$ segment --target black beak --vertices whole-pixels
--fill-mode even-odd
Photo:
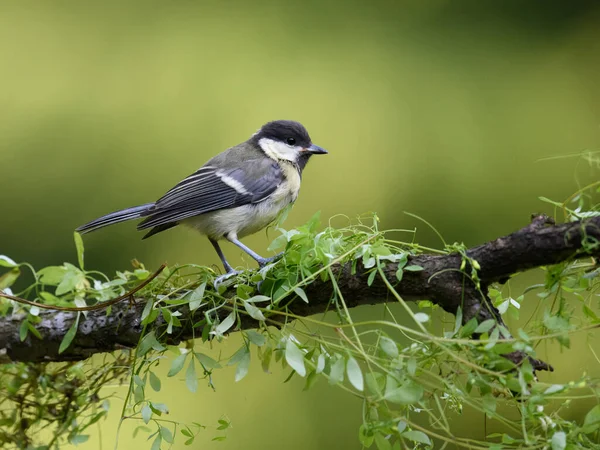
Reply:
[[[311,144],[308,148],[304,149],[312,154],[327,154],[328,152],[323,148],[317,145],[313,144]]]

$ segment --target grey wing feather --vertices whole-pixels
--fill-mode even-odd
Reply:
[[[246,161],[244,167],[226,168],[217,169],[210,165],[204,166],[181,182],[169,191],[143,214],[148,217],[138,225],[138,229],[144,229],[177,222],[190,217],[221,209],[230,208],[259,202],[265,199],[276,190],[283,180],[284,176],[278,164],[269,158],[261,158],[254,160]]]

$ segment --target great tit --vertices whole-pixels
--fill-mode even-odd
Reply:
[[[327,154],[326,150],[314,144],[304,126],[295,121],[279,120],[267,123],[247,141],[230,148],[211,159],[198,170],[180,182],[155,202],[120,210],[96,219],[75,229],[82,234],[110,225],[133,219],[144,218],[137,226],[138,230],[150,229],[143,239],[181,224],[194,228],[208,237],[222,262],[226,272],[218,281],[237,273],[226,259],[218,243],[223,238],[236,245],[258,262],[261,267],[273,261],[277,257],[263,258],[241,242],[240,238],[255,233],[275,221],[282,211],[296,200],[300,188],[302,171],[313,154]]]

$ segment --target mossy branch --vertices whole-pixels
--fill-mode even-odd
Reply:
[[[502,325],[500,314],[492,305],[487,295],[488,287],[495,282],[502,282],[514,274],[533,268],[557,263],[597,252],[600,239],[600,216],[587,220],[556,225],[544,215],[533,217],[531,224],[511,234],[465,251],[443,255],[420,254],[408,257],[408,264],[423,268],[416,271],[404,271],[400,282],[397,278],[398,263],[388,263],[381,269],[388,282],[377,276],[368,281],[371,270],[354,261],[331,265],[331,272],[337,281],[336,285],[346,300],[347,307],[395,301],[390,297],[389,282],[405,300],[428,300],[455,314],[460,306],[463,313],[463,324],[475,317],[479,322],[492,318]],[[110,315],[103,311],[89,311],[85,317],[80,317],[77,333],[67,349],[59,354],[59,348],[64,337],[77,318],[78,313],[42,311],[38,314],[42,321],[35,325],[41,340],[30,333],[21,341],[19,330],[23,317],[19,315],[6,316],[0,320],[0,346],[5,361],[42,362],[80,360],[97,353],[135,347],[139,342],[143,327],[142,314],[148,300],[139,296],[134,303],[122,302],[111,306]],[[327,311],[334,293],[334,284],[316,277],[303,288],[310,302],[306,303],[297,298],[286,306],[295,316],[302,317]],[[186,305],[181,307],[181,325],[176,334],[166,335],[166,343],[175,344],[198,336],[198,329],[194,329],[194,323],[211,309],[208,305],[191,312]],[[260,324],[248,315],[241,315],[238,325],[240,329],[255,328]],[[221,321],[231,312],[226,307],[212,311],[213,318]],[[274,310],[266,319],[272,325],[283,319]],[[150,325],[158,330],[166,326],[161,316]],[[540,370],[550,368],[542,361],[532,361],[534,368]],[[514,353],[505,356],[517,363],[522,359],[523,355]],[[474,267],[477,279],[467,276]],[[223,295],[234,296],[232,288]]]

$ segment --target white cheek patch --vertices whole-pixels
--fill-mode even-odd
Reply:
[[[216,171],[216,175],[227,185],[233,189],[240,194],[244,195],[249,193],[248,192],[243,185],[243,184],[234,178],[226,174],[221,171]]]
[[[295,147],[290,146],[282,142],[266,138],[259,139],[259,145],[264,152],[269,157],[276,160],[286,160],[294,162],[298,160],[299,155],[302,148],[297,146]]]

